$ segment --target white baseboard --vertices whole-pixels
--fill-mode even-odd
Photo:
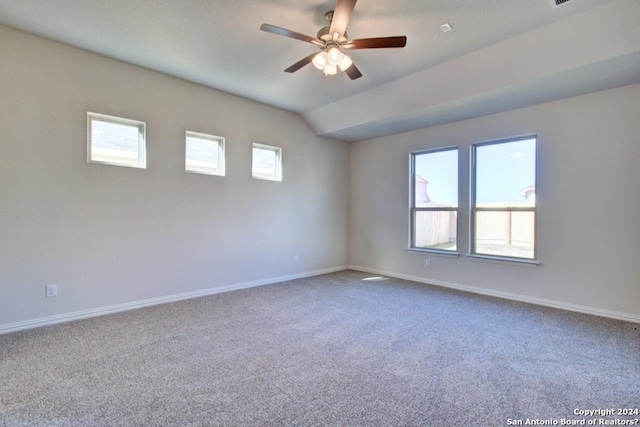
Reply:
[[[297,279],[346,270],[348,266],[342,266],[333,268],[297,274],[239,283],[218,287],[148,299],[78,311],[1,325],[0,326],[0,335],[13,332],[61,323],[121,312],[155,305],[173,302],[210,295],[255,287]]]
[[[349,269],[377,275],[387,276],[421,283],[439,286],[479,294],[528,303],[582,313],[588,314],[636,323],[640,323],[640,315],[609,310],[546,299],[510,293],[488,289],[419,277],[358,266],[353,265],[349,265]]]

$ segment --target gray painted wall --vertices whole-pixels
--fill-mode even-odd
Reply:
[[[349,256],[350,264],[361,268],[495,294],[508,294],[524,299],[594,310],[603,314],[640,319],[640,85],[633,85],[493,115],[352,144],[350,148],[350,191]],[[470,143],[531,134],[538,134],[538,257],[542,264],[534,268],[474,260],[463,256],[456,258],[410,253],[406,251],[408,243],[409,152],[444,146],[458,146],[460,150],[460,189],[462,193],[459,220],[459,246],[464,256],[468,250],[468,164]],[[427,257],[431,259],[431,268],[424,266]]]
[[[586,308],[605,314],[640,318],[640,166],[640,84],[349,145],[315,136],[299,116],[287,112],[0,26],[0,201],[0,328],[97,308],[246,283],[255,283],[339,268],[345,265],[479,291]],[[409,152],[427,148],[456,145],[461,148],[461,192],[468,194],[468,148],[471,143],[525,134],[539,135],[538,248],[541,265],[534,268],[430,255],[431,267],[426,269],[423,256],[407,252]],[[86,163],[86,111],[122,116],[147,122],[148,169],[142,170]],[[212,133],[227,138],[227,176],[223,178],[184,173],[184,130]],[[281,184],[251,179],[251,142],[279,145],[284,149],[284,180]],[[460,211],[460,244],[463,254],[468,247],[467,200],[463,195]],[[59,297],[45,299],[44,286],[58,283]]]
[[[315,136],[298,115],[0,26],[0,255],[0,325],[176,294],[338,268],[347,265],[348,144]],[[93,111],[147,122],[147,170],[90,164],[86,160],[86,111]],[[184,172],[184,134],[187,129],[226,137],[227,177],[221,178]],[[251,179],[251,145],[254,141],[283,147],[283,182],[279,183]],[[58,298],[44,298],[46,284],[59,284]]]

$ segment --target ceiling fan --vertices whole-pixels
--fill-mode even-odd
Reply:
[[[406,36],[398,36],[349,40],[346,29],[357,0],[336,0],[335,9],[326,13],[324,17],[328,20],[329,25],[319,30],[316,38],[283,28],[264,23],[259,28],[263,31],[311,43],[317,46],[321,52],[311,54],[287,68],[285,72],[292,73],[296,71],[310,63],[327,75],[335,75],[339,69],[345,72],[352,81],[363,76],[350,57],[343,52],[348,49],[403,48],[406,44]]]

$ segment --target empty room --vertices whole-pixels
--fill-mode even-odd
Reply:
[[[367,426],[640,425],[640,0],[234,0],[0,0],[0,426],[236,426],[341,425]]]

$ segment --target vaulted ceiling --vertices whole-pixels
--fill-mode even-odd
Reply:
[[[349,37],[356,38],[407,35],[407,46],[402,49],[378,49],[349,51],[364,77],[351,81],[343,72],[329,78],[309,64],[292,75],[282,70],[318,49],[314,45],[260,31],[263,22],[312,36],[326,23],[324,14],[336,5],[333,0],[0,0],[0,23],[4,25],[301,114],[317,134],[347,141],[366,139],[449,122],[633,83],[640,83],[640,0],[571,0],[556,8],[553,0],[359,0],[348,25]],[[441,32],[441,24],[449,23],[454,30]]]

